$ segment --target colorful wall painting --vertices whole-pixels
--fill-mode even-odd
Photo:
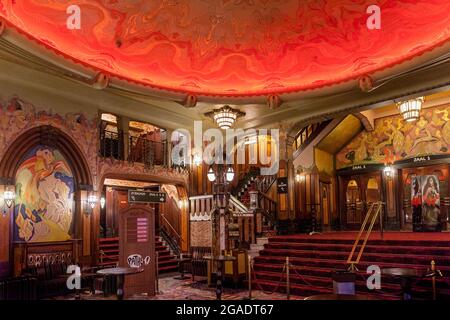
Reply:
[[[424,231],[439,231],[440,200],[440,196],[439,181],[437,176],[431,175],[421,176],[422,188],[422,215]]]
[[[74,177],[66,160],[58,150],[44,145],[39,145],[29,151],[24,158],[16,174],[15,230],[14,236],[16,241],[35,242],[65,241],[70,239],[73,230],[74,194]]]
[[[413,231],[418,232],[422,231],[422,202],[420,176],[414,176],[412,180],[411,187],[411,197],[412,215]]]
[[[423,109],[419,120],[415,122],[411,123],[404,121],[400,115],[390,117],[375,119],[374,130],[370,132],[364,131],[359,134],[346,146],[341,151],[336,154],[336,169],[341,169],[350,166],[368,164],[383,164],[420,156],[450,154],[450,117],[449,119],[450,106],[446,106]]]

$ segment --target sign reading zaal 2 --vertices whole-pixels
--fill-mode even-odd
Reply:
[[[162,203],[166,202],[166,193],[164,192],[143,191],[135,190],[129,190],[128,193],[128,199],[129,203]]]

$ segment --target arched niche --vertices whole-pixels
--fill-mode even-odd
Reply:
[[[20,162],[29,151],[36,146],[41,145],[45,145],[55,149],[59,150],[66,160],[74,176],[76,190],[90,190],[92,187],[92,179],[86,159],[83,157],[82,152],[74,141],[65,133],[59,129],[48,125],[44,125],[28,130],[21,135],[9,146],[0,162],[0,183],[7,185],[15,185],[15,178],[17,170],[20,165]]]
[[[48,125],[43,125],[26,131],[15,139],[7,149],[0,160],[0,184],[6,186],[17,185],[16,181],[17,171],[26,159],[28,154],[35,148],[39,146],[45,146],[59,152],[61,157],[64,161],[73,180],[73,190],[78,194],[74,196],[73,219],[69,233],[72,239],[65,241],[61,238],[55,239],[50,246],[48,242],[40,242],[42,238],[35,242],[29,239],[18,239],[15,219],[18,211],[14,208],[10,215],[11,219],[3,219],[2,224],[8,224],[8,229],[0,237],[0,241],[8,241],[9,245],[5,251],[9,257],[6,261],[7,274],[20,275],[23,270],[32,266],[39,260],[60,256],[66,256],[70,262],[78,261],[80,251],[79,240],[82,220],[90,220],[90,217],[81,216],[82,208],[81,202],[83,198],[82,193],[92,189],[92,177],[87,162],[78,146],[70,136],[59,129]],[[89,247],[89,240],[82,243]],[[12,232],[15,227],[16,232]]]

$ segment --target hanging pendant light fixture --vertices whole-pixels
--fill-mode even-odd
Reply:
[[[420,115],[421,108],[424,101],[424,97],[419,97],[417,98],[416,98],[400,102],[397,103],[400,113],[405,121],[410,122],[415,121],[419,119]]]
[[[230,106],[226,105],[219,109],[206,113],[205,116],[211,117],[218,126],[220,128],[225,130],[231,128],[239,117],[245,116],[245,113],[242,112],[238,110],[232,109]]]

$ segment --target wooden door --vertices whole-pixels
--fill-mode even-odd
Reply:
[[[359,228],[362,221],[362,217],[364,208],[364,194],[362,191],[362,185],[360,177],[351,177],[350,179],[346,179],[345,190],[344,197],[345,195],[345,221],[347,229],[352,229]]]
[[[119,211],[120,219],[119,248],[119,267],[129,267],[144,268],[144,272],[139,274],[126,276],[124,289],[126,298],[134,294],[146,293],[149,295],[155,295],[155,275],[156,269],[155,256],[155,220],[154,209],[148,206],[142,205],[132,205]]]
[[[329,183],[325,183],[321,182],[320,184],[321,196],[321,217],[322,229],[324,230],[329,228],[331,223],[331,201],[330,197],[331,193],[331,186]]]

